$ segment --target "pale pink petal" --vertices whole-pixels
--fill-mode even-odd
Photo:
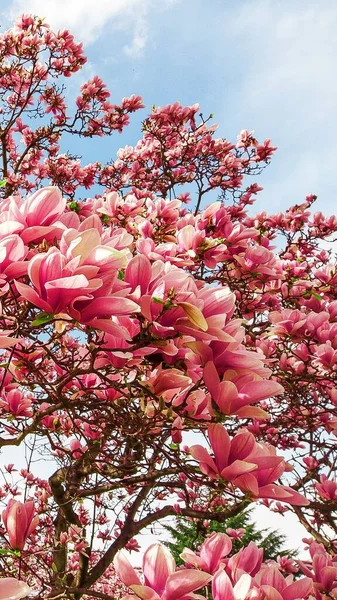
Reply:
[[[214,600],[235,600],[233,588],[232,584],[228,576],[225,571],[222,570],[215,574],[212,583],[212,594]]]
[[[135,570],[131,565],[128,559],[127,554],[125,550],[120,550],[116,555],[113,561],[113,564],[117,575],[125,585],[129,586],[134,585],[141,585],[140,580]]]
[[[205,586],[212,578],[210,574],[192,569],[187,569],[175,572],[168,578],[165,591],[165,600],[177,600],[185,595],[186,595]]]
[[[232,543],[230,539],[226,534],[222,533],[214,533],[207,537],[205,541],[202,545],[200,551],[200,556],[204,561],[208,568],[204,570],[206,570],[212,574],[218,569],[221,559],[229,554],[232,548]]]
[[[130,585],[131,588],[137,596],[143,600],[161,600],[160,596],[151,588],[146,586],[140,585]]]
[[[160,544],[152,544],[146,551],[143,558],[143,571],[145,579],[145,585],[150,587],[156,591],[160,597],[164,591],[166,582],[168,578],[175,570],[175,561],[169,550]]]
[[[19,600],[29,595],[32,591],[25,582],[17,580],[14,578],[2,578],[0,581],[0,600]]]
[[[132,258],[129,263],[125,271],[125,281],[131,285],[132,292],[139,284],[141,291],[142,295],[146,293],[152,276],[151,264],[149,260],[144,255],[140,254]]]
[[[243,574],[237,582],[234,587],[234,592],[235,600],[246,600],[249,591],[251,586],[252,580],[252,579],[249,574]]]
[[[186,564],[192,566],[196,566],[200,568],[201,568],[205,567],[204,563],[200,556],[196,554],[191,550],[187,548],[184,548],[183,552],[179,555],[185,563]]]

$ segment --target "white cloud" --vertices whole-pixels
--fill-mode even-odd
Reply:
[[[108,24],[112,29],[120,29],[127,32],[130,38],[130,42],[124,48],[125,53],[133,58],[141,56],[147,40],[147,16],[150,9],[156,6],[155,0],[94,0],[38,0],[13,0],[3,14],[7,22],[13,21],[20,13],[31,13],[46,18],[47,22],[55,29],[69,29],[86,46],[96,41]],[[169,8],[172,4],[172,0],[165,0],[162,5]]]
[[[145,15],[139,17],[136,23],[131,44],[124,46],[123,50],[126,55],[133,58],[137,58],[141,57],[144,49],[146,45],[148,37],[148,27]]]
[[[233,48],[240,74],[229,99],[236,119],[240,119],[240,126],[255,129],[257,134],[272,138],[279,149],[266,173],[268,203],[273,201],[283,207],[291,202],[300,200],[308,193],[317,193],[327,208],[332,191],[336,192],[335,167],[337,160],[336,130],[337,126],[337,80],[335,76],[337,53],[337,3],[333,0],[301,2],[296,0],[277,2],[273,0],[257,0],[239,3],[239,7],[224,24],[227,33],[226,44]],[[266,205],[266,194],[263,201]]]

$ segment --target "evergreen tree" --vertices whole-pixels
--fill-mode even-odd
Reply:
[[[257,529],[256,525],[252,520],[252,510],[248,510],[228,519],[224,522],[212,521],[204,522],[191,519],[177,518],[173,526],[165,526],[171,535],[172,541],[166,543],[175,558],[177,565],[184,564],[180,556],[186,546],[196,552],[209,533],[216,532],[226,533],[228,529],[238,530],[245,529],[245,533],[239,538],[232,538],[233,545],[231,555],[237,553],[241,548],[245,547],[252,541],[264,549],[264,556],[265,560],[276,560],[277,556],[281,556],[285,555],[294,558],[297,552],[296,550],[289,550],[284,545],[287,537],[276,530],[267,529]]]

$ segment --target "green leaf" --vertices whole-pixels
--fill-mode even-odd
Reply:
[[[0,549],[0,554],[4,555],[8,555],[8,554],[16,556],[20,556],[21,554],[19,550],[5,549]]]
[[[4,179],[0,181],[0,188],[2,188],[6,186],[7,182],[7,181],[8,180]]]
[[[317,299],[320,300],[322,300],[322,297],[317,293],[312,292],[312,293],[311,295]]]
[[[70,201],[69,208],[72,210],[76,212],[79,212],[80,210],[79,204],[75,201],[72,201],[71,203]]]
[[[54,315],[43,311],[36,316],[38,317],[31,322],[32,326],[37,327],[52,322],[54,319]]]
[[[120,269],[118,272],[118,279],[124,281],[124,271]]]
[[[158,303],[164,305],[167,303],[163,300],[159,298],[153,297],[152,300],[154,303]]]

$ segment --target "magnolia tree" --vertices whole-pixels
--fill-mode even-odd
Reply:
[[[337,271],[329,244],[337,230],[337,219],[310,211],[314,196],[278,215],[247,213],[260,187],[246,177],[258,175],[275,151],[269,140],[259,144],[251,132],[241,131],[235,144],[215,135],[216,127],[199,115],[199,107],[176,104],[154,109],[143,122],[142,136],[135,146],[120,149],[116,160],[83,166],[77,158],[61,152],[62,134],[91,137],[107,135],[126,126],[129,113],[142,107],[139,96],[123,99],[120,105],[111,105],[106,87],[97,77],[82,86],[73,114],[67,111],[63,81],[84,65],[82,48],[67,31],[55,34],[42,20],[25,15],[0,38],[1,125],[3,195],[0,207],[1,380],[0,409],[2,461],[1,500],[3,504],[0,598],[113,598],[130,593],[146,600],[199,598],[196,591],[215,600],[337,598],[336,521],[337,343]],[[177,570],[169,550],[153,544],[144,555],[143,574],[133,569],[125,551],[138,549],[137,535],[161,520],[180,515],[196,520],[224,521],[258,502],[281,514],[292,511],[307,530],[308,559],[263,562],[263,552],[253,542],[233,555],[231,538],[237,533],[211,533],[197,553],[185,548],[182,557],[186,566]],[[94,198],[80,199],[81,187],[100,189]],[[24,467],[11,458],[14,446],[28,459]]]

